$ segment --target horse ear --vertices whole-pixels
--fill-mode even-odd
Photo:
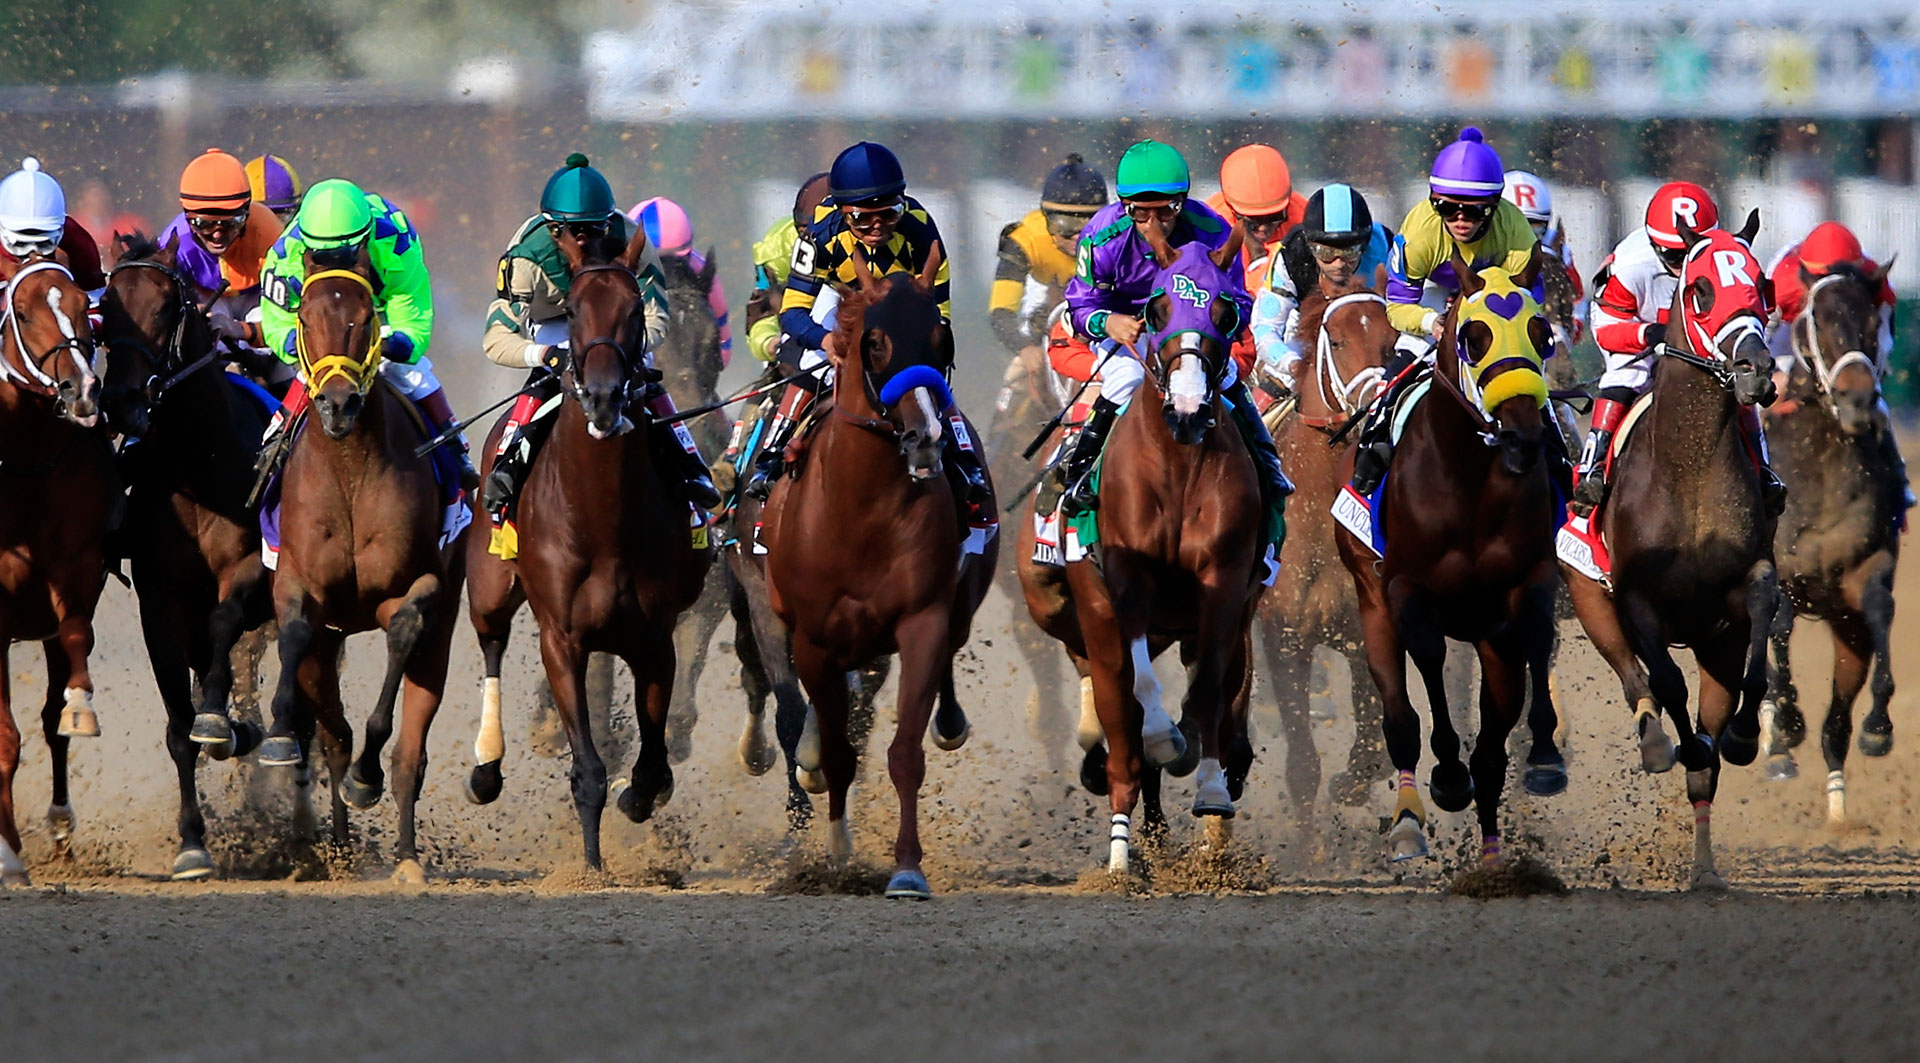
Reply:
[[[1536,241],[1522,270],[1513,278],[1516,285],[1524,289],[1532,289],[1539,280],[1545,259],[1541,244]]]
[[[1151,226],[1137,230],[1149,244],[1159,268],[1164,269],[1172,265],[1177,256],[1174,250],[1163,235]]]
[[[857,242],[851,252],[851,258],[855,266],[855,274],[861,288],[870,292],[878,293],[880,286],[880,280]]]
[[[166,239],[157,250],[159,254],[166,256],[165,261],[170,265],[176,261],[182,235],[177,230],[168,234]]]
[[[936,285],[938,273],[944,260],[944,247],[940,241],[936,239],[929,250],[926,262],[914,284],[923,294],[931,296]]]
[[[710,246],[705,254],[703,267],[697,275],[701,289],[706,292],[711,292],[717,272],[717,263],[715,247]]]
[[[1224,270],[1238,258],[1245,239],[1245,230],[1243,221],[1236,217],[1226,242],[1212,254],[1212,258],[1217,267]]]
[[[1798,268],[1798,279],[1803,292],[1812,288],[1819,278],[1808,270],[1804,263],[1799,263]]]
[[[1487,283],[1470,266],[1460,253],[1459,246],[1455,244],[1450,253],[1449,261],[1460,284],[1460,293],[1462,297],[1469,297],[1481,291]]]
[[[1879,289],[1883,288],[1894,264],[1898,257],[1897,253],[1889,256],[1887,260],[1867,272],[1867,278],[1872,286],[1876,291],[1876,298]]]
[[[1689,251],[1704,238],[1684,222],[1677,222],[1677,231],[1685,247]]]
[[[1734,234],[1742,243],[1750,246],[1760,227],[1760,213],[1756,207],[1750,211],[1746,220],[1739,231]]]
[[[569,267],[569,272],[577,272],[584,264],[585,252],[581,244],[565,226],[560,226],[553,237],[554,242]]]
[[[645,228],[640,225],[633,225],[627,245],[618,258],[618,262],[630,271],[637,273],[647,248],[647,239]]]

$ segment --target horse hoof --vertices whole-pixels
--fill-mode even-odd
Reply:
[[[228,757],[242,757],[256,750],[261,744],[265,733],[258,724],[241,720],[233,725],[234,738],[228,750]]]
[[[1097,744],[1085,752],[1080,772],[1080,780],[1084,788],[1096,796],[1107,796],[1109,792],[1109,782],[1107,772],[1107,752],[1104,745]]]
[[[191,881],[211,877],[215,870],[212,858],[206,849],[196,847],[181,850],[173,863],[171,876],[174,881]]]
[[[1169,726],[1166,731],[1142,735],[1142,749],[1147,764],[1153,768],[1168,769],[1177,761],[1185,757],[1189,744],[1186,737],[1177,726]]]
[[[232,758],[234,754],[234,743],[230,742],[220,742],[202,744],[202,750],[209,759],[222,762],[226,761]]]
[[[1569,780],[1564,760],[1556,758],[1552,761],[1536,763],[1529,762],[1523,777],[1523,788],[1530,794],[1543,797],[1555,796],[1568,790]]]
[[[739,749],[739,755],[743,766],[749,775],[757,777],[766,774],[777,761],[777,750],[768,740],[756,717],[741,738]]]
[[[258,763],[267,766],[297,766],[302,760],[300,745],[293,736],[279,735],[270,735],[259,745],[258,756]]]
[[[1424,825],[1412,814],[1402,816],[1393,826],[1388,835],[1389,860],[1398,863],[1428,857],[1429,851]]]
[[[341,783],[341,797],[350,808],[362,811],[373,808],[379,801],[383,793],[383,782],[369,783],[360,778],[359,766],[356,764],[349,768]]]
[[[962,747],[971,736],[971,725],[964,715],[956,710],[956,714],[960,715],[960,728],[957,734],[949,736],[942,733],[939,716],[935,716],[931,730],[933,743],[942,751],[954,751]]]
[[[1646,732],[1640,736],[1638,742],[1643,772],[1649,774],[1664,773],[1671,770],[1677,761],[1677,752],[1674,743],[1657,721],[1651,721]]]
[[[196,714],[188,737],[194,742],[206,745],[231,745],[234,740],[233,728],[228,717],[221,713],[203,712]]]
[[[493,802],[499,797],[502,789],[503,781],[501,762],[496,760],[487,764],[477,765],[472,769],[465,785],[466,796],[470,802],[476,805],[485,805]]]
[[[825,794],[828,789],[828,781],[823,771],[817,768],[809,770],[796,765],[794,772],[795,780],[802,790],[810,794]]]
[[[75,815],[70,805],[50,805],[47,815],[47,823],[51,839],[58,845],[64,848],[74,832],[75,824]]]
[[[1750,734],[1742,724],[1741,717],[1736,715],[1722,734],[1717,744],[1722,760],[1735,766],[1750,766],[1758,757],[1760,747],[1757,723],[1753,726]]]
[[[413,886],[425,886],[427,880],[422,866],[417,860],[407,859],[399,862],[392,873],[391,881],[394,885]]]
[[[1447,812],[1460,812],[1471,804],[1475,794],[1474,782],[1466,766],[1457,762],[1437,765],[1431,771],[1429,781],[1429,793],[1436,806]]]
[[[1697,871],[1691,883],[1691,889],[1696,892],[1717,893],[1723,893],[1729,891],[1729,885],[1715,870],[1709,869]]]
[[[885,890],[885,897],[889,899],[928,900],[931,896],[930,888],[923,874],[919,870],[903,869],[893,874]]]
[[[31,880],[27,871],[23,868],[18,869],[0,868],[0,888],[25,888],[31,886]]]
[[[1763,769],[1763,777],[1766,781],[1777,782],[1795,779],[1798,775],[1797,764],[1791,754],[1782,752],[1770,755]]]
[[[1225,780],[1224,772],[1218,761],[1208,759],[1202,761],[1197,774],[1197,790],[1192,809],[1193,816],[1232,818],[1235,814],[1234,804]]]
[[[59,717],[58,734],[65,737],[98,737],[100,733],[97,716],[92,709],[84,706],[70,705],[63,709]]]
[[[1884,733],[1877,733],[1863,729],[1857,739],[1858,750],[1864,755],[1871,757],[1883,757],[1889,754],[1893,746],[1893,736],[1890,730]]]
[[[1170,777],[1181,778],[1190,775],[1195,771],[1200,761],[1200,743],[1196,737],[1186,736],[1186,747],[1181,756],[1163,767]]]

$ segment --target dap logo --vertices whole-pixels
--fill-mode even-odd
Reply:
[[[1171,290],[1173,296],[1188,302],[1197,308],[1203,310],[1210,304],[1214,294],[1201,288],[1187,275],[1176,275],[1173,279]]]

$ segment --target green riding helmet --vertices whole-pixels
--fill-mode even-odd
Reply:
[[[366,193],[353,183],[340,179],[330,179],[311,186],[294,219],[307,248],[314,251],[324,251],[356,246],[364,242],[372,230],[373,214]]]
[[[1183,156],[1171,146],[1149,139],[1134,143],[1122,156],[1116,174],[1116,191],[1122,199],[1154,194],[1178,196],[1187,194],[1190,188],[1189,168]]]
[[[540,199],[541,216],[548,222],[603,222],[618,211],[610,185],[600,173],[589,165],[589,160],[584,154],[575,153],[568,156],[565,165],[548,179]]]

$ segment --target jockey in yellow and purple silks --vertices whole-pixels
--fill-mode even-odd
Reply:
[[[1518,207],[1502,198],[1505,181],[1504,165],[1477,128],[1468,127],[1437,156],[1429,176],[1429,198],[1410,209],[1391,247],[1387,296],[1389,320],[1403,335],[1399,349],[1405,355],[1388,368],[1394,383],[1373,405],[1361,430],[1353,483],[1362,496],[1369,495],[1385,474],[1391,457],[1390,418],[1378,415],[1392,406],[1414,375],[1404,372],[1413,358],[1431,359],[1432,348],[1444,329],[1446,311],[1461,287],[1450,260],[1457,256],[1475,271],[1495,265],[1516,276],[1526,268],[1538,241],[1531,224]],[[1544,289],[1537,280],[1530,293],[1536,302],[1544,301]]]

